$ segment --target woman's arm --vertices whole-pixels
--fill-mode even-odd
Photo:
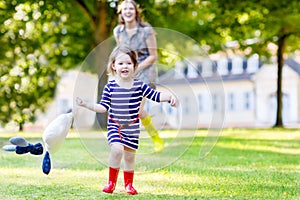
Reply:
[[[113,32],[114,38],[118,46],[120,43],[118,38],[118,34],[117,31],[118,27],[115,27],[113,30]]]
[[[157,58],[157,46],[155,34],[153,33],[147,38],[146,42],[149,53],[149,55],[145,60],[140,63],[138,67],[138,71],[145,69],[150,66],[154,64]]]
[[[107,112],[107,109],[103,106],[100,104],[92,103],[94,104],[90,103],[89,103],[85,101],[78,97],[77,96],[76,101],[77,105],[84,107],[92,111],[99,113],[103,113]]]

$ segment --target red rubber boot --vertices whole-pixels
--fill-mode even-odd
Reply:
[[[108,184],[104,187],[102,191],[106,193],[113,193],[113,192],[115,188],[118,176],[119,170],[119,168],[115,169],[117,168],[113,168],[109,167],[109,177]]]
[[[127,193],[133,195],[138,194],[138,192],[133,188],[132,183],[133,183],[134,171],[124,171],[124,175],[125,189]]]

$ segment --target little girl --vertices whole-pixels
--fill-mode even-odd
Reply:
[[[125,189],[128,194],[137,194],[137,192],[132,185],[135,165],[135,153],[138,148],[139,137],[140,133],[140,125],[139,110],[142,99],[145,97],[157,102],[170,102],[170,106],[176,106],[178,102],[177,98],[172,94],[168,92],[160,92],[150,88],[148,85],[135,78],[135,73],[138,67],[137,56],[135,51],[126,46],[117,46],[111,53],[107,69],[108,73],[113,76],[113,80],[109,81],[104,88],[101,101],[98,103],[89,103],[84,101],[78,97],[75,99],[77,104],[95,112],[101,113],[108,112],[108,121],[107,125],[108,133],[107,138],[111,149],[109,157],[109,177],[108,184],[104,187],[102,191],[108,193],[113,193],[115,188],[120,167],[122,157],[124,157],[124,179]]]

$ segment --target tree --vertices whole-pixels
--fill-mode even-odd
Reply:
[[[3,126],[12,120],[18,124],[21,131],[25,122],[34,121],[37,113],[43,112],[54,95],[55,91],[56,85],[60,77],[60,69],[68,69],[72,67],[81,60],[86,55],[81,52],[88,51],[89,47],[86,43],[73,44],[74,37],[86,37],[86,32],[74,30],[70,25],[70,21],[74,20],[72,24],[79,30],[84,28],[84,21],[77,23],[79,20],[69,15],[66,11],[72,8],[70,2],[62,2],[26,1],[0,1],[0,18],[1,22],[0,33],[1,34],[0,41],[1,46],[0,55],[0,92],[1,96],[0,103],[0,109],[1,111],[0,120]],[[83,51],[73,51],[75,45]]]
[[[0,1],[0,20],[1,24],[0,31],[1,36],[0,41],[1,46],[0,53],[1,66],[0,70],[1,86],[0,93],[2,97],[0,101],[1,109],[0,119],[2,126],[12,120],[19,124],[21,130],[24,123],[30,121],[34,121],[36,114],[45,110],[48,104],[52,99],[55,93],[56,85],[62,69],[69,69],[74,67],[82,61],[92,49],[112,35],[112,29],[117,23],[116,7],[117,1],[106,1],[68,0],[63,2],[59,1],[53,2],[37,0],[30,1],[22,0],[19,1],[9,0],[7,1]],[[157,8],[163,8],[176,5],[163,0],[159,5],[153,1],[144,2],[142,1],[137,1],[144,10],[143,15],[156,26],[164,26],[170,22],[164,18],[160,11],[156,11]],[[107,81],[107,77],[105,73],[101,73],[106,64],[100,66],[96,59],[88,70],[97,72],[99,76],[99,92]],[[100,53],[108,54],[108,50]],[[74,7],[74,1],[78,6]],[[104,119],[99,122],[106,122]]]
[[[276,55],[277,59],[278,76],[277,85],[277,110],[275,127],[283,127],[282,116],[282,69],[284,61],[284,57],[295,50],[299,46],[300,42],[299,38],[300,34],[300,2],[296,0],[284,0],[276,2],[267,0],[261,1],[240,1],[218,0],[211,0],[211,10],[215,12],[215,16],[212,22],[211,27],[215,29],[223,39],[223,43],[236,40],[239,44],[235,50],[241,52],[245,55],[256,53],[268,57],[272,56],[267,46],[271,43],[277,45],[277,51]]]

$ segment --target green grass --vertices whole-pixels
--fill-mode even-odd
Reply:
[[[121,170],[116,189],[113,194],[105,194],[101,192],[102,187],[107,183],[108,170],[105,164],[108,154],[104,139],[97,140],[92,137],[83,138],[78,136],[74,131],[70,133],[59,151],[51,155],[53,167],[49,175],[43,174],[41,168],[42,156],[24,155],[17,155],[11,152],[0,151],[0,199],[74,199],[219,199],[281,199],[300,199],[300,131],[293,129],[225,129],[222,133],[211,152],[205,157],[200,157],[200,149],[206,145],[214,144],[215,138],[206,137],[207,131],[203,130],[196,131],[182,131],[187,134],[176,137],[175,131],[164,131],[163,135],[167,146],[164,152],[156,154],[151,153],[152,143],[147,137],[141,139],[140,147],[137,157],[137,171],[133,184],[140,194],[133,196],[126,195],[123,188],[123,175]],[[1,147],[6,144],[11,136],[22,135],[33,143],[41,140],[41,133],[22,133],[8,134],[0,133],[0,143]],[[212,141],[207,143],[202,141]]]

